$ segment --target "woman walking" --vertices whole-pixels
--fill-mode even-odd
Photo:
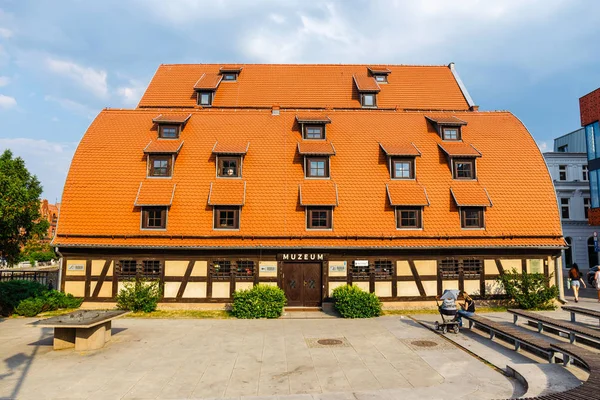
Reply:
[[[586,285],[582,277],[578,267],[577,263],[574,263],[569,271],[569,278],[571,287],[573,290],[576,304],[578,302],[580,285],[583,284],[583,287],[586,288]]]

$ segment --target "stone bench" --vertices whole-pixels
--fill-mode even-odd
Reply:
[[[54,328],[54,335],[53,346],[54,350],[73,348],[77,351],[93,350],[102,348],[111,338],[112,320],[128,313],[128,311],[112,310],[81,310],[39,321],[34,323],[36,325],[46,326]]]

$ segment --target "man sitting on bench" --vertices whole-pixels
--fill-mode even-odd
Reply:
[[[475,303],[473,299],[465,292],[463,292],[465,301],[464,303],[460,305],[461,309],[457,311],[459,324],[462,328],[462,316],[469,317],[475,314]]]

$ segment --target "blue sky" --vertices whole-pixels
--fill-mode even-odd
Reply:
[[[44,1],[0,0],[0,151],[8,148],[25,160],[29,169],[38,176],[44,187],[44,196],[53,201],[60,198],[71,158],[78,142],[97,113],[104,107],[134,108],[160,63],[336,63],[445,64],[453,62],[475,102],[484,110],[510,110],[526,124],[542,150],[551,150],[553,138],[579,128],[578,98],[600,86],[600,2],[592,0],[466,0],[458,1],[436,0],[410,1],[393,0],[287,1],[104,0],[100,1],[68,0]]]

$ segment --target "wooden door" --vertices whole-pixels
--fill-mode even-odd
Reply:
[[[283,263],[283,288],[288,301],[288,306],[293,306],[317,307],[321,305],[322,299],[322,272],[320,263]]]
[[[303,265],[304,277],[303,285],[304,291],[303,295],[304,303],[303,305],[307,307],[317,307],[321,305],[322,297],[322,279],[321,263],[307,263]]]
[[[283,263],[283,288],[288,301],[288,306],[303,306],[303,264],[299,263]]]

